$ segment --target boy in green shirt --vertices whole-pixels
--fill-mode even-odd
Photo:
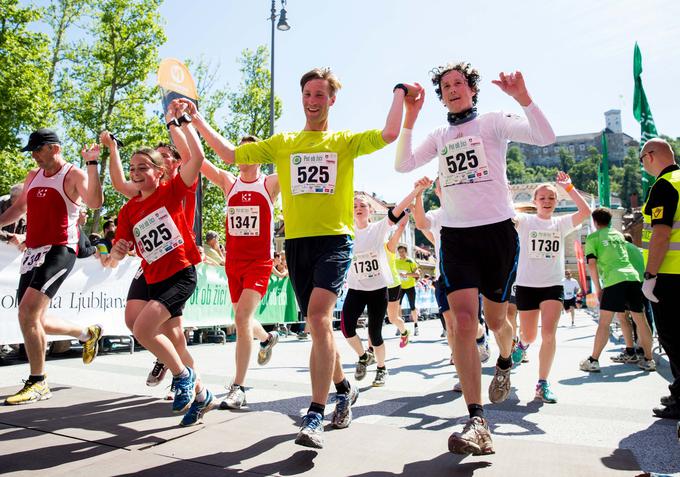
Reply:
[[[600,315],[592,355],[580,363],[580,369],[589,372],[600,372],[599,359],[608,339],[610,323],[615,313],[624,313],[628,308],[637,327],[640,343],[644,351],[644,359],[638,361],[638,365],[642,370],[651,371],[656,369],[652,356],[652,342],[651,331],[643,313],[643,297],[641,287],[641,277],[631,263],[624,238],[621,233],[610,228],[612,214],[607,208],[597,208],[591,214],[597,230],[586,238],[585,252],[590,273],[600,305]]]

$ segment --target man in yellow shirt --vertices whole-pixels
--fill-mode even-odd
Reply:
[[[302,75],[300,83],[306,124],[302,131],[294,133],[280,133],[260,142],[235,147],[211,129],[198,113],[193,114],[196,127],[225,162],[241,164],[275,163],[279,177],[286,234],[285,249],[290,277],[300,309],[305,316],[313,339],[310,360],[312,402],[296,439],[297,444],[309,447],[323,448],[323,417],[331,380],[336,386],[336,405],[331,424],[337,428],[347,427],[351,421],[351,405],[358,397],[358,390],[350,385],[343,373],[332,330],[332,319],[337,297],[351,263],[353,243],[353,178],[355,158],[375,151],[396,140],[399,133],[405,95],[415,99],[422,91],[421,86],[399,84],[394,88],[392,102],[384,128],[354,134],[348,131],[329,132],[328,115],[341,84],[329,68],[316,68]]]
[[[396,267],[399,273],[401,282],[401,289],[399,297],[400,306],[405,295],[408,300],[412,320],[414,324],[414,336],[419,336],[418,325],[418,311],[416,305],[416,282],[420,277],[418,266],[414,259],[407,256],[407,248],[401,244],[398,248],[399,257],[395,261]]]

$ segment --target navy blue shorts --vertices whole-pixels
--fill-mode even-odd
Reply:
[[[292,286],[302,315],[306,317],[311,294],[314,288],[320,288],[328,290],[338,295],[344,284],[352,260],[353,250],[353,239],[348,235],[333,235],[329,236],[307,237],[285,240],[286,259]]]
[[[441,278],[436,281],[435,288],[435,296],[439,309],[439,313],[443,313],[449,310],[450,308],[447,297],[446,288]]]

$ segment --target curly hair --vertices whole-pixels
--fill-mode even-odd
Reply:
[[[451,71],[458,71],[466,78],[468,85],[474,93],[472,100],[473,102],[473,106],[477,104],[477,100],[479,91],[479,84],[481,80],[481,77],[477,69],[473,68],[471,64],[466,62],[460,62],[455,64],[451,63],[433,68],[430,73],[432,82],[435,87],[435,91],[439,99],[442,100],[441,83],[442,77]]]

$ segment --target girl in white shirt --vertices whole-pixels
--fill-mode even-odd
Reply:
[[[537,214],[517,214],[516,221],[520,244],[520,250],[516,283],[516,301],[520,319],[520,341],[512,352],[513,363],[521,363],[528,346],[536,340],[538,321],[540,315],[542,340],[539,356],[539,378],[536,388],[536,398],[548,403],[557,403],[557,398],[548,385],[548,377],[554,358],[556,346],[555,336],[561,312],[563,297],[564,255],[565,237],[579,226],[591,214],[587,203],[574,187],[568,175],[564,172],[558,172],[556,180],[558,185],[566,191],[577,206],[578,211],[573,214],[555,217],[553,215],[557,202],[557,188],[551,184],[541,184],[534,191],[533,201],[537,209]]]

